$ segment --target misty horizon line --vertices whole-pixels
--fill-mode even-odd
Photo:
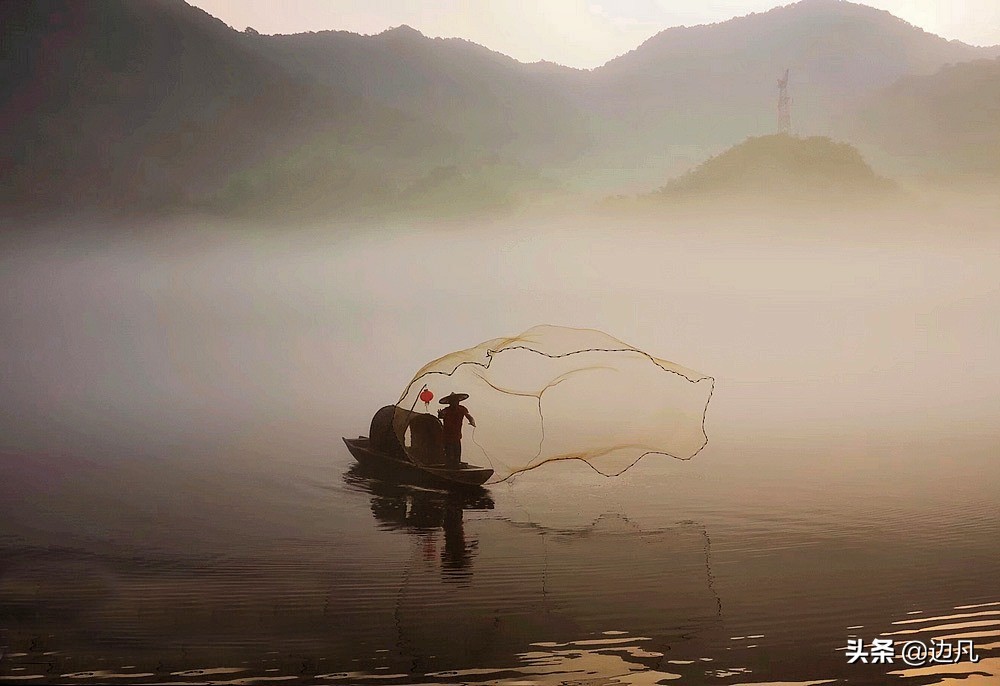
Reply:
[[[929,35],[954,44],[983,49],[1000,48],[1000,43],[986,44],[972,43],[940,35],[900,17],[887,10],[880,9],[864,3],[850,0],[799,0],[782,4],[777,4],[766,10],[737,15],[719,21],[669,26],[658,30],[630,49],[615,55],[592,67],[576,66],[546,59],[524,60],[466,37],[456,36],[429,35],[419,28],[406,23],[389,26],[378,32],[366,33],[336,28],[327,28],[287,33],[261,31],[250,25],[241,30],[189,0],[182,1],[223,23],[232,30],[241,33],[255,33],[264,37],[296,36],[329,33],[347,34],[367,38],[372,38],[388,34],[412,32],[427,40],[456,41],[469,44],[524,65],[550,65],[573,71],[592,72],[602,69],[614,61],[634,52],[658,37],[668,32],[713,27],[789,9],[801,5],[849,5],[864,8],[869,11],[890,16],[895,20]]]

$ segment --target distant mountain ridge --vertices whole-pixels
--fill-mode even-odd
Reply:
[[[739,52],[752,51],[754,43],[746,40],[749,36],[762,43],[767,39],[783,34],[784,45],[778,46],[778,59],[788,59],[796,51],[806,49],[818,38],[826,42],[851,34],[854,39],[869,39],[868,32],[884,31],[888,49],[905,56],[916,69],[924,68],[935,69],[941,61],[959,61],[1000,54],[1000,46],[980,47],[937,36],[911,24],[887,11],[844,0],[801,0],[796,2],[710,24],[672,27],[659,32],[632,50],[609,61],[599,69],[618,73],[661,62],[665,56],[686,57],[700,53],[710,53],[724,43]],[[796,35],[786,35],[794,28]]]
[[[846,134],[882,151],[897,173],[909,175],[932,174],[941,175],[1000,176],[1000,58],[951,65],[931,75],[907,76],[864,102]]]
[[[942,66],[998,56],[1000,48],[977,48],[929,34],[887,13],[840,0],[809,0],[713,25],[669,29],[595,70],[583,71],[545,63],[525,64],[462,39],[431,39],[406,26],[369,37],[338,31],[276,36],[239,32],[180,0],[12,1],[0,5],[0,168],[6,177],[0,203],[53,207],[191,208],[228,213],[261,211],[281,214],[370,213],[512,207],[539,193],[574,189],[605,196],[627,185],[648,189],[747,138],[775,131],[775,79],[789,67],[793,130],[804,135],[837,133],[898,154],[939,155],[955,137],[941,136],[937,147],[919,144],[938,106],[920,95],[957,88],[973,107],[989,107],[995,83],[989,65],[969,68],[984,76],[968,79],[966,68]],[[993,120],[979,121],[955,103],[952,123],[964,121],[983,144],[975,155],[950,151],[950,169],[989,168]],[[892,123],[913,101],[930,119],[893,128]]]
[[[260,49],[292,73],[357,95],[425,119],[449,131],[469,146],[534,164],[573,157],[588,144],[585,116],[565,93],[561,79],[573,71],[541,63],[528,65],[463,39],[431,39],[406,25],[373,36],[330,31],[282,36],[270,36],[257,38]]]
[[[338,150],[344,173],[328,175],[327,194],[344,200],[380,182],[369,178],[360,189],[349,188],[358,171],[352,164],[375,139],[385,141],[377,155],[403,156],[421,147],[399,142],[399,132],[410,131],[409,139],[425,145],[441,135],[408,115],[292,76],[248,45],[244,37],[201,10],[170,0],[75,2],[44,0],[3,5],[5,64],[10,67],[2,82],[11,86],[0,104],[0,140],[11,182],[7,189],[36,203],[140,207],[213,205],[253,201],[247,197],[226,197],[239,189],[239,174],[318,142]],[[259,191],[298,196],[294,172]]]
[[[1000,54],[1000,47],[982,48],[940,38],[878,9],[839,0],[807,0],[715,24],[667,29],[625,54],[590,72],[542,63],[525,64],[466,40],[430,38],[405,25],[370,37],[336,31],[268,37],[263,41],[284,66],[304,76],[321,79],[403,111],[416,113],[453,133],[466,144],[506,157],[580,189],[600,186],[613,177],[633,186],[651,185],[751,135],[765,135],[775,130],[776,79],[788,67],[791,71],[793,129],[803,134],[843,136],[842,123],[873,95],[907,74],[930,74],[945,65]]]
[[[607,119],[620,124],[610,162],[625,166],[644,150],[693,147],[703,156],[717,152],[750,136],[765,135],[776,131],[776,80],[789,68],[793,131],[803,135],[830,135],[838,132],[836,126],[869,96],[906,75],[933,73],[947,64],[1000,55],[1000,47],[978,48],[930,34],[880,10],[839,0],[805,0],[801,2],[715,24],[667,29],[595,71],[584,99]]]

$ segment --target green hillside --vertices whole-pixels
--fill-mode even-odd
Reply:
[[[795,200],[838,203],[850,199],[884,197],[893,191],[894,184],[876,174],[853,146],[823,137],[802,138],[783,134],[751,138],[708,160],[689,172],[671,181],[643,199],[666,202],[675,201],[716,201],[730,199],[741,201]]]

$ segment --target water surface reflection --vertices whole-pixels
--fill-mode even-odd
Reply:
[[[465,510],[481,511],[494,509],[494,502],[488,490],[481,488],[466,488],[454,491],[434,489],[392,480],[387,480],[375,471],[356,463],[344,475],[344,482],[351,488],[371,493],[371,512],[381,528],[389,530],[406,530],[420,537],[424,559],[429,560],[435,556],[438,546],[434,532],[444,530],[444,542],[439,554],[443,578],[457,580],[468,577],[471,572],[471,565],[478,546],[478,540],[466,538],[463,520]]]
[[[997,615],[987,614],[1000,597],[1000,463],[998,459],[998,232],[942,227],[845,237],[846,226],[807,238],[800,226],[767,233],[568,225],[448,234],[327,231],[308,236],[240,230],[221,235],[201,226],[151,232],[146,238],[98,236],[4,242],[0,272],[4,398],[0,430],[0,678],[47,683],[284,680],[290,683],[576,681],[719,684],[836,679],[848,684],[939,683],[952,674],[973,683],[997,682]],[[417,486],[388,484],[355,471],[339,437],[355,435],[422,362],[505,332],[522,331],[540,322],[593,327],[708,372],[719,380],[709,416],[710,447],[684,466],[645,460],[620,479],[603,480],[568,466],[527,475],[467,501]],[[842,652],[848,635],[916,631],[898,636],[975,635],[984,661],[945,669],[847,665]]]
[[[439,674],[463,666],[479,670],[508,663],[512,655],[519,655],[536,669],[545,663],[553,674],[563,668],[565,679],[576,673],[584,646],[593,659],[619,661],[624,653],[652,662],[642,669],[658,667],[674,644],[692,640],[701,630],[721,622],[722,603],[713,586],[710,539],[703,525],[689,521],[651,530],[641,528],[619,513],[607,513],[579,527],[554,528],[529,520],[515,520],[493,513],[494,497],[484,489],[454,493],[380,479],[353,465],[342,477],[348,487],[369,495],[372,514],[379,529],[404,533],[411,539],[409,559],[404,568],[394,610],[398,644],[388,654],[408,660],[405,671],[414,674]]]

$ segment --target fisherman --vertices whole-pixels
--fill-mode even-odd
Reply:
[[[446,404],[446,407],[438,411],[437,416],[443,420],[443,445],[447,464],[453,468],[460,468],[462,450],[461,443],[463,421],[467,418],[472,428],[476,426],[475,420],[466,407],[460,404],[464,400],[468,399],[470,395],[463,393],[452,393],[438,400],[442,404]]]

